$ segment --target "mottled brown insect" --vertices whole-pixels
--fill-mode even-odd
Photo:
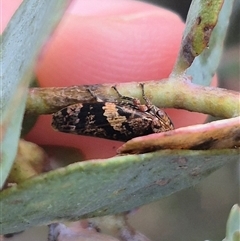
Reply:
[[[88,91],[99,101],[94,103],[80,103],[74,104],[62,109],[54,114],[52,124],[53,128],[59,131],[63,132],[97,137],[121,141],[127,141],[135,137],[172,130],[174,127],[170,119],[164,111],[153,105],[150,102],[146,97],[144,93],[144,85],[141,83],[143,99],[147,103],[141,104],[139,100],[131,97],[122,96],[115,87],[113,87],[118,94],[120,100],[112,101],[100,101],[94,95],[91,90]]]

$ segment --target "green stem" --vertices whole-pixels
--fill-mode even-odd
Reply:
[[[172,78],[159,81],[152,81],[146,82],[144,86],[146,95],[156,106],[163,107],[183,109],[212,115],[217,117],[228,118],[234,117],[240,115],[240,102],[239,93],[220,88],[210,87],[205,87],[193,84],[188,80],[181,78],[181,81]],[[52,88],[34,88],[30,89],[26,107],[26,114],[31,115],[50,114],[55,112],[60,109],[72,104],[80,102],[86,103],[95,101],[87,89],[90,88],[96,95],[102,99],[108,100],[117,99],[118,97],[115,91],[111,87],[115,84],[102,84],[104,85],[79,86]],[[130,82],[128,83],[122,83],[117,85],[118,91],[123,95],[138,98],[142,100],[141,89],[138,82]]]

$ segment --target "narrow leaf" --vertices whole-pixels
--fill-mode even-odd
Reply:
[[[191,66],[187,69],[186,74],[193,76],[193,83],[202,85],[206,86],[210,85],[210,84],[220,62],[223,50],[225,37],[228,29],[230,18],[232,11],[234,0],[225,0],[219,15],[217,24],[213,31],[210,39],[209,46],[196,58]],[[208,9],[209,13],[212,13],[209,11]]]
[[[239,241],[240,235],[240,208],[237,203],[232,208],[230,212],[229,217],[227,223],[227,227],[226,238],[222,241]]]
[[[17,232],[33,226],[47,224],[53,222],[64,220],[75,220],[97,216],[119,213],[135,208],[144,204],[149,203],[196,184],[202,179],[223,165],[239,158],[239,150],[228,150],[191,151],[181,150],[166,150],[158,152],[139,155],[130,155],[114,157],[106,160],[94,160],[71,164],[65,168],[61,168],[25,181],[17,185],[2,191],[0,194],[1,216],[0,230],[3,234]]]
[[[235,148],[240,147],[240,117],[239,117],[229,119],[216,121],[210,123],[204,124],[195,125],[187,127],[179,128],[171,131],[165,132],[134,138],[129,141],[125,143],[118,149],[118,153],[135,153],[144,153],[164,149],[180,149],[201,150],[214,149]]]
[[[182,74],[186,71],[187,75],[193,76],[193,83],[197,84],[206,85],[210,84],[213,76],[215,73],[218,66],[223,49],[223,44],[226,34],[234,0],[225,1],[223,0],[211,0],[209,1],[193,0],[187,18],[186,25],[181,46],[180,52],[171,76]]]
[[[1,171],[0,188],[2,187],[10,170],[17,151],[18,140],[19,138],[27,94],[28,87],[32,76],[33,65],[41,46],[56,25],[70,1],[68,0],[55,1],[39,0],[25,0],[21,5],[15,14],[5,30],[2,37],[1,46],[2,56],[1,60],[2,72],[2,78],[0,82],[1,95],[0,108],[0,112],[3,113],[0,124],[1,134],[1,158],[0,167]]]

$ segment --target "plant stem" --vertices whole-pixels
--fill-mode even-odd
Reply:
[[[172,78],[159,81],[147,81],[144,86],[146,95],[152,102],[155,106],[181,109],[208,114],[218,117],[225,118],[230,118],[240,115],[240,99],[239,92],[230,91],[225,89],[210,87],[206,87],[193,84],[187,79],[182,78],[180,79]],[[89,88],[99,97],[104,100],[108,100],[119,99],[112,87],[116,84],[103,84],[101,85],[64,87],[40,88],[34,88],[30,89],[26,107],[26,114],[31,115],[50,114],[55,112],[60,109],[72,104],[81,102],[83,103],[96,101],[88,91]],[[125,83],[117,84],[118,91],[123,95],[138,98],[143,101],[142,96],[141,89],[138,82]]]

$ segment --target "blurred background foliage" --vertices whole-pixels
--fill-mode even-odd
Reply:
[[[129,216],[130,223],[139,231],[143,233],[153,241],[176,241],[174,240],[183,241],[189,240],[202,241],[207,239],[214,241],[221,240],[225,237],[226,231],[226,224],[230,210],[235,203],[239,203],[240,165],[240,161],[225,166],[208,177],[198,185],[156,202],[142,207],[133,215]],[[230,25],[225,42],[225,48],[218,71],[219,87],[240,91],[240,62],[239,58],[240,44],[240,0],[235,0],[235,4],[231,18]],[[171,0],[143,0],[169,9],[176,12],[185,20],[192,0],[183,0],[179,1]],[[8,239],[10,241],[32,240],[33,236],[35,241],[42,241],[47,240],[47,227],[37,227]]]

